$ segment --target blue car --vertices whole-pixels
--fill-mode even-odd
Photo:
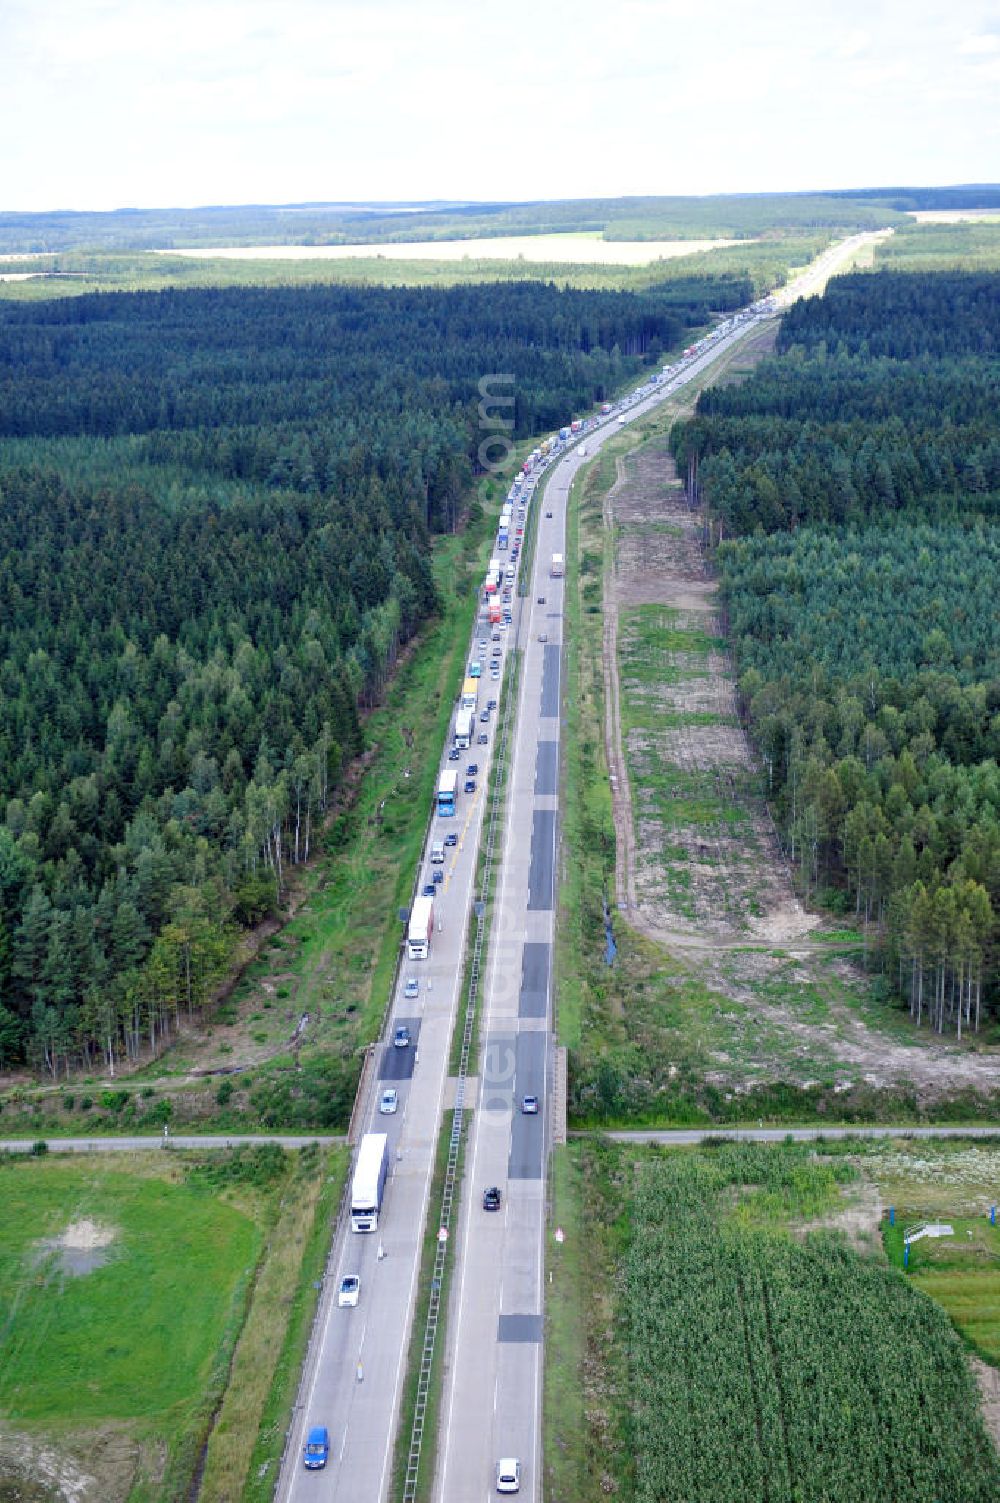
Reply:
[[[320,1469],[326,1466],[329,1454],[329,1436],[328,1429],[322,1425],[310,1428],[304,1450],[304,1464],[307,1469]]]

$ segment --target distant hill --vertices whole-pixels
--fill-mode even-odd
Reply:
[[[948,187],[895,187],[814,193],[614,198],[524,202],[345,202],[141,209],[125,208],[109,212],[54,211],[46,213],[0,212],[0,254],[85,250],[136,250],[242,244],[293,243],[315,245],[459,238],[562,231],[595,231],[613,239],[756,237],[776,232],[866,229],[900,222],[908,209],[1000,208],[1000,185],[961,185]]]

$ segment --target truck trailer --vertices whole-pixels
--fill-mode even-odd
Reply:
[[[464,708],[459,710],[456,716],[453,741],[456,748],[464,750],[470,747],[472,740],[472,733],[474,717],[474,708]]]
[[[421,896],[415,899],[410,916],[407,937],[407,955],[410,960],[424,959],[428,958],[433,928],[433,898]]]
[[[377,1229],[388,1165],[387,1134],[369,1133],[362,1137],[354,1172],[351,1195],[351,1226],[354,1233],[367,1233]]]

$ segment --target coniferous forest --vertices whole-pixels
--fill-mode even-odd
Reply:
[[[742,701],[763,763],[768,794],[805,888],[831,907],[859,914],[889,984],[905,999],[916,1022],[957,1034],[981,1028],[998,1003],[997,917],[1000,912],[1000,390],[1000,275],[975,272],[892,272],[836,278],[823,298],[798,303],[783,320],[777,353],[746,382],[704,392],[694,418],[672,434],[673,451],[706,501],[738,663]]]
[[[434,535],[457,528],[469,503],[481,439],[479,378],[512,375],[514,437],[531,437],[583,411],[706,318],[705,301],[677,310],[656,294],[583,292],[542,285],[500,284],[442,291],[332,287],[115,293],[0,307],[0,1068],[23,1060],[55,1076],[72,1064],[90,1065],[157,1047],[181,1018],[202,1008],[231,961],[234,935],[279,902],[289,867],[308,858],[332,793],[363,744],[362,711],[378,698],[402,647],[438,607],[430,560]]]

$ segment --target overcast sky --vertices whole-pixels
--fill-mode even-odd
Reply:
[[[773,190],[1000,180],[1000,0],[517,0],[21,0],[0,0],[0,210],[42,210],[354,199],[519,198]]]

